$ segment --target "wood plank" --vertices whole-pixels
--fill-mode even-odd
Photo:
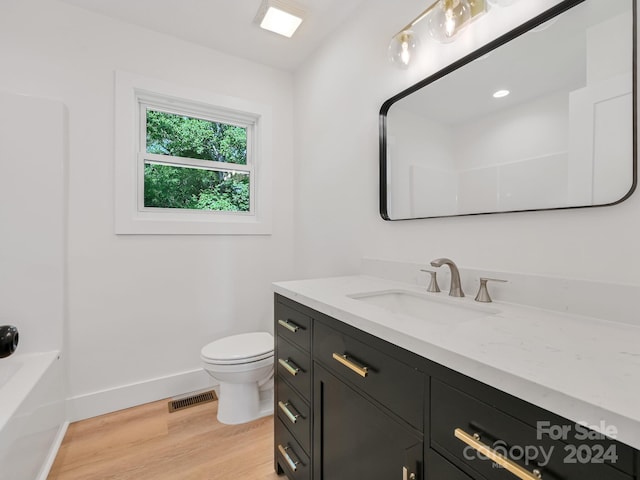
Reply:
[[[218,401],[168,413],[166,400],[128,409],[74,423],[70,425],[47,480],[104,480],[108,479],[127,480],[219,480],[233,478],[250,478],[254,480],[274,480],[280,478],[274,471],[273,460],[273,417],[269,416],[246,424],[232,426],[220,424],[216,418]]]

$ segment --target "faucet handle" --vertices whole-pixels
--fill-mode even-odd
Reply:
[[[493,302],[489,294],[487,287],[487,281],[493,281],[506,283],[507,280],[492,278],[480,277],[480,286],[477,294],[474,300],[478,302],[488,303]]]
[[[430,273],[430,282],[427,288],[427,292],[431,292],[436,293],[441,291],[437,282],[437,277],[436,279],[437,272],[433,270],[423,269],[419,271]]]

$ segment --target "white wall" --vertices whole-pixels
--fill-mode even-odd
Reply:
[[[451,128],[456,132],[458,140],[455,144],[455,156],[457,169],[462,170],[486,167],[543,157],[556,153],[567,151],[569,105],[567,90],[557,92],[486,115],[481,121],[475,120],[458,123]],[[536,136],[530,133],[536,131]]]
[[[452,215],[468,213],[521,210],[567,206],[568,185],[567,166],[569,100],[567,92],[560,91],[487,114],[481,121],[476,118],[452,124],[443,124],[401,108],[391,108],[387,123],[387,187],[389,218],[396,219]],[[631,167],[623,162],[622,178]],[[545,194],[541,196],[539,185],[545,183]],[[620,134],[612,135],[616,139],[627,133],[624,129]],[[615,198],[620,198],[628,190],[629,186]],[[592,181],[588,178],[585,182],[592,189]],[[584,163],[584,157],[579,157],[577,164]],[[531,131],[541,133],[532,137]],[[627,145],[632,142],[617,142]],[[627,152],[625,159],[632,155]]]
[[[50,0],[11,0],[0,3],[0,90],[61,99],[69,111],[68,329],[69,389],[76,410],[71,417],[81,417],[154,399],[149,397],[182,393],[179,373],[193,372],[189,386],[207,379],[199,370],[199,350],[204,344],[224,335],[272,328],[272,294],[270,282],[292,277],[292,80],[290,74],[219,53]],[[270,105],[273,113],[273,185],[274,199],[273,234],[269,236],[114,236],[113,160],[114,132],[114,73],[116,69],[134,72],[173,83]],[[110,390],[151,381],[148,388],[135,389],[137,396],[110,395]],[[153,381],[178,375],[169,382]]]
[[[390,218],[424,217],[436,215],[440,215],[444,212],[456,213],[457,181],[453,153],[455,138],[449,128],[403,108],[391,108],[392,120],[387,123],[387,160],[390,167],[387,173],[388,183],[389,209],[388,214]]]
[[[378,214],[378,112],[385,100],[465,53],[556,3],[552,0],[529,2],[522,0],[478,20],[454,44],[442,45],[424,42],[426,49],[419,63],[404,71],[396,69],[386,61],[386,50],[390,37],[422,8],[412,0],[371,0],[356,19],[334,34],[329,42],[313,56],[295,75],[296,156],[296,260],[299,275],[305,277],[358,272],[361,257],[379,258],[425,264],[438,256],[449,256],[463,267],[638,284],[640,231],[640,195],[636,194],[619,206],[571,210],[487,215],[385,223]]]
[[[504,211],[567,206],[568,185],[567,170],[567,148],[569,104],[567,92],[556,92],[531,101],[524,102],[488,115],[479,123],[477,119],[453,125],[458,139],[465,139],[456,143],[455,157],[461,174],[461,180],[458,213],[472,213],[482,211]],[[539,185],[544,182],[545,187],[544,195],[540,195]],[[531,132],[539,133],[532,137]]]
[[[67,145],[65,110],[63,104],[55,100],[9,94],[0,90],[0,325],[16,325],[20,335],[17,354],[62,350],[63,343],[65,262],[65,161]]]
[[[632,118],[632,73],[628,60],[633,54],[631,29],[625,28],[625,15],[620,15],[592,27],[586,31],[587,53],[586,86],[570,93],[570,126],[569,145],[570,203],[577,204],[588,202],[603,204],[615,201],[628,192],[631,185],[629,179],[620,173],[631,168],[632,144],[624,140],[630,137],[633,127],[631,121],[621,124],[616,118]],[[595,131],[593,142],[584,142],[583,138]]]

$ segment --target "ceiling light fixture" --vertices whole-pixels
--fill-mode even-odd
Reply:
[[[262,28],[289,38],[293,35],[302,22],[304,15],[304,11],[296,5],[289,1],[277,0],[263,0],[259,8],[254,21]]]
[[[422,19],[427,19],[428,33],[431,38],[441,43],[449,43],[472,21],[488,11],[488,2],[493,5],[506,6],[517,0],[436,0],[393,37],[388,49],[388,55],[391,62],[401,68],[407,68],[416,55],[419,48],[420,43],[414,32],[414,28]]]
[[[497,90],[497,91],[493,93],[493,97],[496,98],[502,98],[508,96],[510,93],[510,91],[505,89],[500,89],[502,90]]]

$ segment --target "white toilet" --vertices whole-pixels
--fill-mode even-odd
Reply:
[[[248,422],[273,413],[274,340],[272,335],[266,332],[255,332],[221,338],[203,347],[200,353],[204,368],[219,384],[218,420],[225,424],[238,424]]]

